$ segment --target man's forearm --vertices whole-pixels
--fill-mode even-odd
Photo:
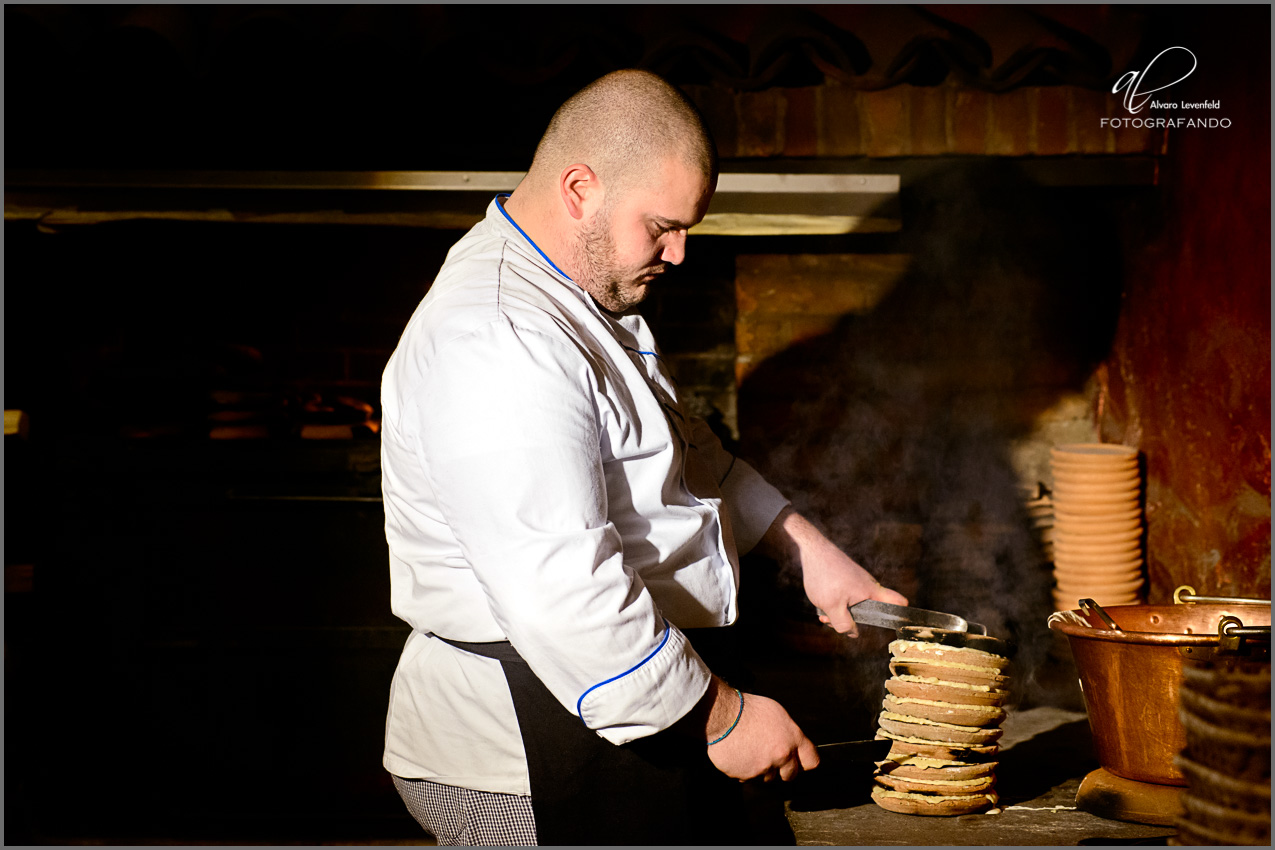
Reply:
[[[790,506],[780,511],[756,546],[755,551],[786,566],[799,566],[801,542],[811,538],[811,532],[820,533],[807,521]]]
[[[907,604],[907,599],[900,594],[880,585],[875,578],[831,541],[810,522],[791,508],[785,508],[775,519],[756,547],[759,552],[777,561],[786,569],[800,575],[807,597],[821,612],[819,619],[841,632],[857,636],[857,627],[847,611],[848,607],[866,599],[873,599],[896,604]]]

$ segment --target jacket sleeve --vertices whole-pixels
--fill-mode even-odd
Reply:
[[[679,630],[665,621],[640,578],[625,565],[620,535],[608,517],[596,391],[601,378],[589,357],[566,342],[498,320],[447,344],[435,360],[417,398],[418,456],[438,498],[439,505],[502,630],[552,694],[589,727],[617,745],[667,728],[691,709],[707,689],[711,674]]]
[[[691,450],[696,456],[697,461],[712,470],[722,494],[723,504],[728,514],[739,554],[745,554],[757,544],[781,511],[790,504],[788,499],[768,482],[749,464],[727,452],[706,422],[694,418],[691,422]]]

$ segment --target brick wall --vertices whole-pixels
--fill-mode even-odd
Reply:
[[[724,158],[811,157],[887,157],[953,155],[1033,156],[1132,154],[1161,154],[1165,143],[1165,130],[1102,127],[1099,119],[1124,114],[1117,95],[1072,86],[1026,87],[996,95],[951,83],[930,87],[902,85],[879,91],[860,91],[832,80],[820,86],[769,89],[758,92],[736,92],[709,86],[683,87],[704,113]]]
[[[783,255],[742,255],[738,257],[735,283],[738,312],[736,324],[736,379],[743,381],[756,365],[792,345],[832,331],[840,318],[847,315],[862,315],[872,311],[899,281],[909,266],[909,257],[902,254],[846,254],[824,255],[787,254]]]

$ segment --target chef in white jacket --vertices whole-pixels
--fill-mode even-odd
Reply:
[[[454,246],[383,373],[382,471],[393,612],[413,627],[392,683],[383,762],[413,815],[444,844],[714,843],[741,779],[789,779],[819,763],[815,748],[777,702],[732,688],[702,660],[684,630],[729,626],[738,616],[739,555],[756,547],[800,572],[808,596],[838,632],[857,633],[846,607],[868,598],[904,604],[788,507],[787,500],[745,463],[727,453],[704,423],[688,416],[646,324],[635,308],[667,268],[683,261],[688,230],[704,216],[718,173],[712,142],[697,112],[675,88],[645,71],[622,71],[603,77],[568,100],[553,117],[524,180],[511,195],[494,198],[484,219]]]

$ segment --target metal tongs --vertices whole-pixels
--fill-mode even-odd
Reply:
[[[976,649],[1002,655],[1009,654],[1012,645],[1001,639],[989,636],[984,625],[970,622],[956,615],[924,609],[895,605],[874,600],[865,600],[848,608],[857,623],[895,630],[898,638],[944,644],[950,646]]]
[[[956,615],[924,609],[896,605],[874,600],[865,600],[848,608],[856,623],[886,628],[898,629],[904,627],[917,626],[982,635],[987,635],[987,630],[984,625],[970,622]]]

